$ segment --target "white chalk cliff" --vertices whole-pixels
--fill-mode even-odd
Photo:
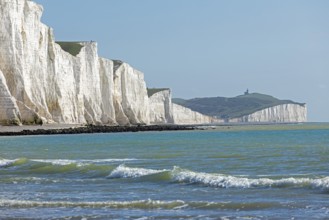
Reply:
[[[219,120],[212,117],[201,114],[190,109],[177,104],[172,103],[172,98],[170,89],[150,89],[149,92],[150,121],[150,123],[155,124],[180,124],[184,125],[193,124],[204,124],[224,122],[221,120]]]
[[[262,122],[285,123],[306,122],[307,120],[307,109],[305,104],[281,104],[283,105],[279,105],[264,109],[261,110],[248,115],[243,116],[239,118],[234,118],[229,120],[229,122],[250,122],[255,123]]]
[[[175,124],[203,124],[220,123],[224,121],[217,119],[216,119],[210,116],[207,116],[200,113],[194,111],[190,109],[177,104],[173,103],[173,110],[174,120]]]
[[[40,22],[43,7],[29,0],[0,0],[0,125],[9,125],[54,123],[71,124],[96,124],[119,125],[142,124],[195,124],[218,123],[223,121],[199,113],[179,105],[172,103],[170,90],[160,90],[148,96],[147,89],[143,73],[135,69],[128,64],[121,61],[105,59],[98,56],[96,42],[73,42],[67,43],[76,48],[76,53],[64,48],[63,44],[55,42],[52,29]],[[301,122],[306,121],[306,106],[287,104],[262,110],[246,116],[229,120],[239,122]]]
[[[125,63],[118,61],[113,61],[98,57],[96,42],[89,42],[79,43],[82,47],[79,53],[75,56],[64,51],[55,41],[52,29],[41,23],[40,20],[43,10],[41,6],[31,1],[25,0],[0,0],[0,119],[0,124],[32,124],[44,122],[71,123],[81,124],[85,123],[118,124],[122,125],[131,124],[149,124],[148,98],[143,74]]]
[[[0,69],[0,124],[19,124],[20,122],[20,114],[18,110],[18,107],[15,100],[14,100],[10,94],[9,90],[6,83],[6,79],[5,79],[3,74]]]
[[[174,123],[173,112],[172,102],[172,98],[170,89],[159,89],[161,90],[149,95],[149,105],[150,115],[149,113],[150,118],[150,122],[153,124],[170,124]]]

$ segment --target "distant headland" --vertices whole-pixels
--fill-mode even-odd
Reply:
[[[307,109],[305,103],[299,103],[289,100],[280,100],[272,96],[258,93],[249,93],[248,89],[244,94],[233,98],[220,97],[197,98],[188,100],[180,99],[173,99],[174,103],[181,105],[185,107],[209,116],[214,117],[225,122],[250,122],[254,123],[259,122],[287,123],[292,122],[307,122]]]

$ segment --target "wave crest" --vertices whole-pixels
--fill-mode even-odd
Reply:
[[[126,158],[122,159],[83,159],[79,160],[61,159],[31,159],[31,161],[42,163],[50,163],[53,165],[59,165],[64,166],[72,164],[76,164],[78,166],[86,166],[92,164],[103,164],[120,162],[133,161],[137,160],[138,159],[129,158]]]
[[[178,210],[191,208],[194,209],[200,209],[209,210],[214,209],[219,210],[217,209],[247,210],[281,208],[289,208],[289,204],[271,203],[258,202],[254,203],[242,203],[220,202],[196,201],[188,201],[177,200],[167,201],[147,199],[148,200],[122,201],[109,201],[97,202],[83,201],[79,202],[63,201],[37,201],[15,200],[0,200],[0,207],[32,208],[35,207],[66,207],[77,208],[75,207],[86,208],[100,208],[107,207],[105,208],[124,209],[140,209],[142,210],[157,209]]]
[[[5,168],[13,166],[18,166],[28,162],[28,159],[24,158],[19,158],[17,159],[10,160],[6,159],[0,159],[0,168]]]
[[[247,177],[243,177],[213,173],[197,172],[176,167],[170,170],[162,169],[164,170],[141,168],[136,168],[128,167],[124,165],[113,165],[118,162],[131,161],[137,159],[100,159],[80,160],[58,159],[33,159],[19,158],[17,159],[0,159],[0,169],[9,174],[20,171],[29,172],[31,175],[36,174],[43,174],[47,175],[52,174],[65,174],[71,176],[76,176],[90,178],[138,178],[143,177],[143,181],[168,181],[193,184],[199,184],[212,187],[227,188],[246,188],[269,187],[274,187],[278,188],[283,187],[292,187],[318,189],[329,192],[329,177],[323,177],[315,178],[307,177],[303,178],[291,177],[282,178],[266,177],[253,178]],[[14,167],[16,169],[10,169]]]
[[[0,159],[0,168],[4,168],[12,166],[17,166],[22,165],[29,162],[34,162],[44,164],[42,163],[49,164],[59,166],[76,165],[80,167],[81,166],[88,166],[92,164],[99,165],[103,165],[121,162],[133,161],[138,160],[133,158],[113,159],[83,159],[79,160],[67,159],[35,159],[19,158],[17,159]]]
[[[329,190],[329,177],[319,178],[320,179],[302,178],[296,178],[292,177],[279,179],[275,179],[263,178],[255,179],[243,177],[237,177],[228,175],[218,174],[212,174],[199,172],[195,172],[187,170],[182,169],[178,167],[175,167],[172,172],[172,177],[174,181],[181,182],[189,183],[202,184],[208,186],[223,188],[245,188],[268,187],[308,187],[320,189],[325,190]]]
[[[16,160],[11,160],[1,159],[0,162],[0,168],[2,168],[10,166],[14,163],[15,163]]]
[[[159,170],[140,168],[134,168],[126,167],[125,165],[121,165],[114,169],[108,177],[111,178],[136,178],[140,177],[145,176],[166,172],[168,170]]]

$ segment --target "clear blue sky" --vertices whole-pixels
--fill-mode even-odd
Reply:
[[[174,97],[186,98],[224,96],[233,97],[242,94],[248,87],[251,92],[257,92],[272,95],[281,99],[289,99],[299,102],[307,102],[310,121],[329,121],[329,0],[184,0],[34,0],[44,6],[43,22],[54,29],[56,40],[80,41],[93,40],[98,42],[100,56],[122,60],[144,72],[148,87],[168,87],[172,89]]]

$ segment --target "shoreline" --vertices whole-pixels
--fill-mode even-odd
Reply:
[[[173,131],[196,130],[229,131],[274,130],[302,130],[309,129],[307,130],[320,129],[329,129],[329,122],[307,122],[305,123],[253,123],[231,124],[224,124],[182,125],[169,124],[157,125],[129,125],[125,126],[93,125],[69,124],[58,124],[34,125],[12,126],[0,126],[0,136],[18,136],[41,135],[51,135],[74,134],[109,133],[132,132],[162,131]]]
[[[38,126],[34,125],[32,126],[0,126],[0,136],[17,136],[40,135],[54,135],[71,134],[106,133],[132,132],[162,131],[192,130],[196,130],[198,127],[191,125],[144,125],[122,126],[117,126],[95,125],[89,125],[85,126],[81,125],[50,125]]]

